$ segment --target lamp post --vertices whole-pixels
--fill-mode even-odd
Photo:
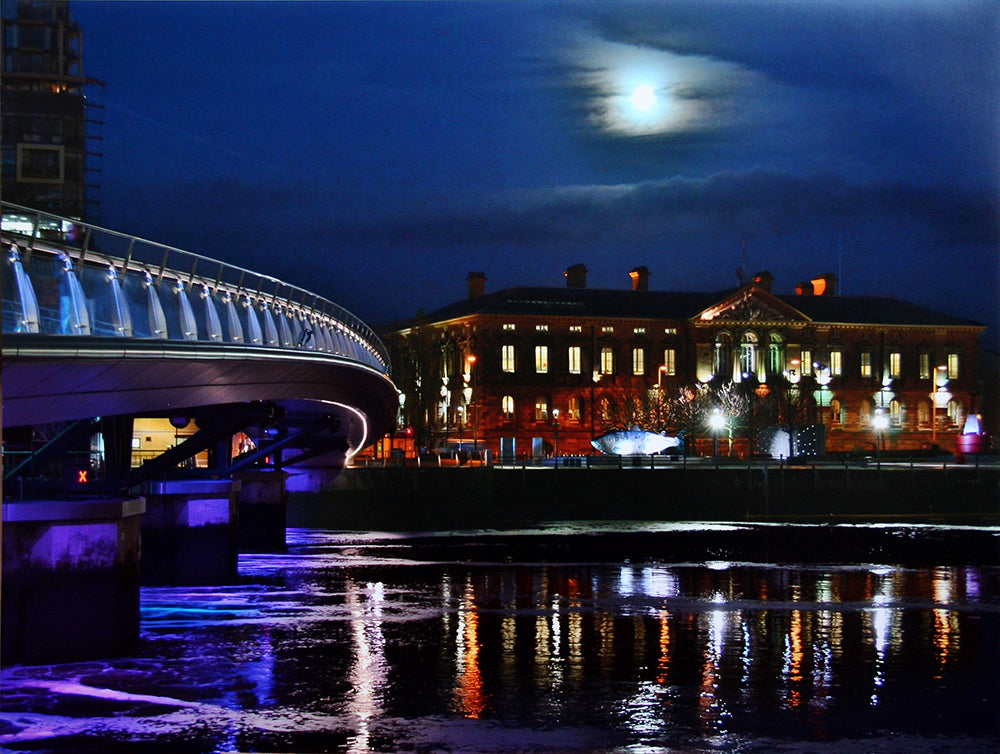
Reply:
[[[880,466],[880,457],[882,446],[884,443],[884,433],[889,425],[889,418],[882,408],[878,408],[873,419],[873,426],[876,432],[876,453],[877,465]]]
[[[474,439],[474,455],[478,453],[478,420],[479,416],[478,407],[477,372],[475,365],[477,358],[475,355],[469,355],[467,359],[472,378],[472,399],[470,402],[470,409],[474,409],[473,419]]]
[[[726,419],[719,408],[714,408],[709,418],[709,424],[713,432],[713,455],[716,460],[716,466],[718,463],[718,437],[719,431],[726,425]]]
[[[665,364],[658,368],[657,390],[656,397],[657,404],[656,407],[656,431],[660,432],[662,428],[661,425],[662,389],[662,378],[667,370],[667,366]]]
[[[559,427],[558,420],[560,411],[557,407],[552,410],[554,433],[554,456],[555,466],[558,466],[558,437]]]
[[[939,393],[944,394],[946,385],[948,381],[946,365],[937,365],[931,372],[931,391],[930,395],[931,401],[932,444],[936,444],[937,416],[937,409]]]

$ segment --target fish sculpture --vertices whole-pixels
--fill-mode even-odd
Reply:
[[[592,440],[592,446],[600,452],[610,455],[647,455],[664,452],[672,448],[681,448],[683,444],[683,439],[681,435],[671,437],[661,434],[643,430],[636,426],[631,429],[610,432]]]

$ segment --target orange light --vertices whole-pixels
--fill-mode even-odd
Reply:
[[[89,480],[88,478],[89,474],[88,470],[84,469],[80,469],[78,472],[78,484],[87,484]]]

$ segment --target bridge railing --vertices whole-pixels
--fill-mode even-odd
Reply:
[[[354,314],[326,298],[275,278],[191,252],[97,226],[4,202],[2,206],[2,333],[33,333],[212,342],[325,353],[360,362],[388,375],[390,364],[387,349],[372,329]]]

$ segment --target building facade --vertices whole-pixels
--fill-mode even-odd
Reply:
[[[814,439],[780,454],[931,448],[952,452],[966,416],[978,408],[978,340],[984,326],[891,298],[838,296],[832,274],[799,284],[794,295],[776,295],[768,272],[739,288],[711,293],[650,291],[646,267],[632,269],[630,290],[588,290],[583,264],[566,270],[566,288],[518,287],[487,294],[483,273],[470,273],[468,297],[388,333],[396,384],[401,392],[400,422],[422,447],[476,450],[517,457],[595,453],[590,441],[607,432],[635,427],[670,434],[685,433],[688,453],[769,454],[776,429]]]

